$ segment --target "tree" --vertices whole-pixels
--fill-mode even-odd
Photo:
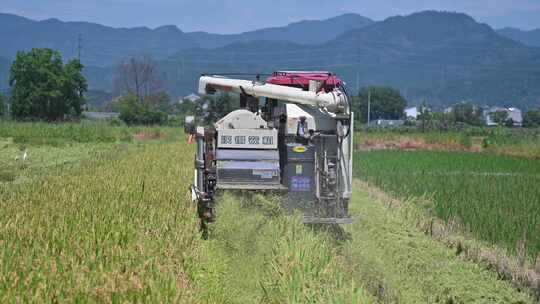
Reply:
[[[499,125],[504,125],[507,121],[509,116],[507,112],[505,111],[495,111],[488,114],[490,115],[491,120]]]
[[[482,112],[480,108],[468,102],[463,102],[452,107],[451,116],[453,123],[462,123],[479,126],[484,124],[482,117]]]
[[[85,101],[83,96],[87,91],[87,82],[85,77],[83,76],[82,71],[84,67],[77,58],[67,63],[64,67],[64,77],[63,94],[66,99],[68,106],[73,112],[74,116],[78,117],[81,115],[83,106]]]
[[[168,111],[170,107],[170,97],[168,93],[163,91],[160,91],[146,97],[145,99],[145,103],[154,108],[164,112]]]
[[[433,124],[435,128],[446,131],[448,130],[451,124],[452,119],[451,118],[451,114],[446,113],[442,112],[433,112],[432,114]]]
[[[198,111],[204,113],[206,123],[210,124],[216,122],[222,118],[226,115],[239,107],[239,100],[234,98],[228,93],[220,94],[219,95],[208,98],[206,105],[206,109],[204,109],[204,102]]]
[[[197,114],[198,105],[199,101],[192,101],[188,99],[185,99],[180,102],[174,104],[169,108],[169,112],[170,114],[182,116],[195,115]]]
[[[119,118],[129,125],[149,125],[164,124],[167,120],[168,117],[166,113],[155,109],[147,103],[143,103],[139,102],[138,97],[134,94],[128,94],[119,100],[120,114]]]
[[[77,60],[73,60],[64,65],[60,53],[50,49],[33,49],[29,52],[18,52],[10,71],[9,83],[12,88],[12,113],[14,117],[21,119],[45,119],[51,121],[63,120],[67,116],[80,116],[84,102],[84,94],[87,90],[86,80],[82,74],[83,65]]]
[[[531,128],[540,127],[540,109],[533,109],[528,111],[524,114],[523,121],[523,126],[526,127]]]
[[[418,107],[419,111],[419,113],[417,117],[417,121],[420,121],[422,132],[425,132],[426,129],[430,129],[432,126],[433,114],[429,106],[426,101],[423,101],[421,105]]]
[[[116,94],[119,95],[134,94],[141,103],[149,96],[161,91],[162,85],[157,73],[157,66],[151,56],[147,55],[137,56],[121,61],[116,67],[113,78],[113,83]]]
[[[371,86],[361,89],[357,98],[353,102],[353,108],[359,115],[355,116],[362,122],[367,122],[368,110],[368,99],[370,99],[370,115],[371,119],[400,119],[404,117],[404,110],[407,102],[398,90],[385,86]]]

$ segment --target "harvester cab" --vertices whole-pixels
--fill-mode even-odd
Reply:
[[[216,207],[215,196],[217,191],[231,189],[259,191],[264,190],[286,191],[284,208],[291,212],[298,210],[302,212],[305,223],[344,224],[353,222],[347,210],[352,191],[353,117],[348,96],[343,81],[331,72],[278,71],[274,73],[262,83],[257,75],[256,80],[233,79],[222,76],[202,76],[199,81],[199,91],[201,95],[213,94],[218,91],[240,94],[240,109],[231,112],[210,127],[192,126],[192,120],[189,128],[197,143],[194,184],[192,188],[193,199],[198,202],[198,211],[203,227],[216,219]]]

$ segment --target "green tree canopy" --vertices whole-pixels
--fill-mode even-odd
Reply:
[[[508,119],[509,116],[507,112],[505,111],[496,111],[489,114],[491,120],[499,125],[504,125]]]
[[[531,128],[540,127],[540,109],[533,109],[526,112],[523,118],[523,126],[526,127]]]
[[[202,105],[198,108],[198,112],[204,114],[198,116],[205,116],[205,123],[211,124],[216,122],[231,112],[239,108],[239,100],[237,97],[227,93],[223,93],[215,96],[205,98],[205,102],[199,104]],[[206,104],[206,109],[204,109],[204,104]]]
[[[77,60],[72,60],[64,64],[59,52],[49,49],[33,49],[28,52],[18,52],[15,60],[11,67],[9,82],[12,89],[12,113],[14,117],[21,119],[43,119],[51,121],[63,120],[68,116],[80,117],[84,100],[84,94],[87,90],[87,83],[85,78],[82,74],[83,65]]]
[[[370,116],[371,120],[378,119],[400,119],[404,117],[404,112],[407,102],[398,90],[387,86],[369,86],[360,90],[358,97],[353,100],[353,110],[357,113],[356,118],[363,123],[367,122],[368,106],[368,99],[370,99]]]
[[[144,100],[145,103],[154,108],[164,112],[167,112],[171,106],[170,103],[170,97],[168,93],[164,91],[159,91],[147,96]]]
[[[138,96],[133,93],[129,93],[118,101],[120,109],[120,114],[119,118],[129,125],[152,125],[163,124],[167,121],[168,115],[165,113],[156,109],[148,103],[141,103]]]
[[[479,126],[484,124],[482,117],[482,110],[478,107],[471,103],[467,102],[463,102],[452,107],[451,116],[453,122],[464,123],[466,124]]]

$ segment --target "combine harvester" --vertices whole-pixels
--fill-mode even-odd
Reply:
[[[204,95],[213,94],[219,91],[240,94],[240,109],[231,112],[220,120],[212,128],[194,127],[192,117],[186,119],[186,129],[190,129],[197,142],[197,150],[195,162],[195,182],[192,188],[193,199],[198,202],[198,212],[203,229],[216,218],[216,206],[215,197],[217,190],[247,190],[254,191],[275,190],[287,192],[287,197],[284,201],[284,208],[290,212],[302,211],[305,223],[322,224],[347,224],[353,221],[348,212],[348,205],[352,194],[353,116],[350,105],[350,100],[342,80],[330,72],[310,72],[280,71],[274,73],[262,83],[258,75],[255,81],[203,75],[199,81],[199,94]]]

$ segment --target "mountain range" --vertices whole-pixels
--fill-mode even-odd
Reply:
[[[526,45],[531,46],[540,47],[540,29],[536,29],[527,31],[509,27],[507,27],[496,31],[501,35],[514,40],[522,43]]]
[[[533,47],[531,43],[511,36],[504,30],[496,31],[464,14],[446,12],[427,11],[404,16],[397,16],[376,22],[356,14],[347,14],[324,20],[301,21],[282,27],[270,28],[231,35],[223,35],[200,32],[185,33],[173,25],[154,29],[142,28],[123,29],[82,22],[64,22],[54,19],[35,21],[12,15],[0,14],[0,57],[12,59],[17,50],[25,50],[34,47],[50,47],[60,50],[66,58],[73,58],[77,51],[77,38],[80,33],[83,38],[82,62],[87,66],[85,72],[93,90],[110,90],[114,64],[123,58],[138,54],[150,54],[156,59],[166,87],[173,97],[184,96],[196,90],[197,77],[202,73],[218,73],[235,72],[262,73],[282,69],[330,70],[339,74],[346,80],[352,92],[365,85],[391,85],[398,88],[413,104],[424,100],[441,106],[467,99],[481,104],[531,107],[540,105],[540,48]],[[0,60],[0,81],[4,78],[1,64],[7,60]]]
[[[123,58],[135,55],[150,54],[159,60],[184,49],[195,48],[215,48],[239,41],[245,41],[266,40],[270,41],[283,40],[295,41],[299,43],[310,44],[320,43],[333,38],[347,29],[362,27],[370,24],[374,21],[356,14],[347,14],[324,20],[310,20],[293,23],[283,27],[268,28],[237,34],[222,35],[203,32],[184,32],[175,26],[169,25],[151,29],[145,27],[129,28],[114,28],[87,22],[63,22],[57,19],[49,19],[41,21],[37,21],[9,14],[0,14],[0,56],[6,58],[13,58],[19,50],[28,50],[35,47],[56,49],[61,52],[65,58],[74,58],[78,55],[79,37],[82,48],[82,57],[86,65],[102,67],[115,64]]]
[[[309,46],[286,42],[279,43],[262,41],[252,42],[241,42],[210,50],[196,49],[184,50],[162,62],[162,69],[165,73],[168,87],[175,96],[195,87],[197,74],[208,72],[247,72],[270,71],[284,68],[306,70],[320,69],[333,71],[345,78],[352,92],[365,85],[391,85],[400,89],[407,99],[415,103],[425,100],[433,104],[445,105],[464,100],[470,100],[483,105],[500,105],[528,107],[540,105],[540,49],[528,47],[518,42],[501,36],[488,26],[477,22],[464,14],[427,11],[406,16],[393,17],[358,29],[352,29],[325,43],[314,46]]]

